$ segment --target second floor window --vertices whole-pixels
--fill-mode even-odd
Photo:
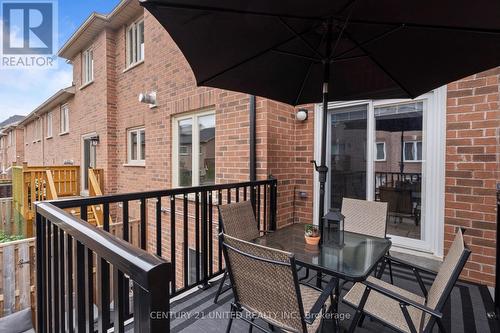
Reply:
[[[385,161],[386,159],[386,151],[385,142],[376,142],[376,154],[375,161]]]
[[[66,104],[62,106],[60,110],[60,134],[64,134],[69,132],[69,108],[67,104]]]
[[[420,141],[408,141],[404,142],[404,161],[411,162],[418,162],[422,161],[422,142]]]
[[[42,118],[38,118],[38,119],[34,121],[33,141],[33,142],[37,142],[41,140],[42,132]]]
[[[93,50],[91,49],[87,49],[89,50],[84,51],[82,55],[82,83],[83,85],[89,83],[93,81]]]
[[[210,111],[184,116],[175,117],[173,131],[174,135],[173,140],[173,183],[175,187],[184,187],[193,186],[210,185],[215,183],[215,147],[216,119],[214,111]]]
[[[52,130],[53,116],[52,112],[49,112],[46,117],[46,129],[47,133],[46,134],[47,138],[53,137],[52,136]]]
[[[127,142],[128,140],[127,149],[127,154],[128,164],[135,165],[145,165],[145,153],[146,145],[145,128],[136,128],[128,130],[128,135]]]
[[[129,67],[144,60],[144,20],[140,20],[132,24],[128,27],[126,35],[127,55],[127,67]]]

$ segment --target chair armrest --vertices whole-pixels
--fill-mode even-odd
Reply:
[[[436,276],[437,274],[438,273],[434,271],[420,266],[415,265],[404,260],[396,258],[392,256],[388,255],[385,256],[386,259],[391,261],[391,263],[394,263],[398,265],[412,269],[415,269],[421,272],[427,273]]]
[[[314,304],[312,308],[305,315],[305,320],[307,324],[312,324],[318,315],[321,311],[328,298],[332,296],[334,290],[338,285],[338,278],[332,278],[328,283],[326,287],[322,290],[321,294]],[[317,288],[312,288],[317,290]]]
[[[443,316],[442,313],[428,307],[403,296],[395,292],[370,282],[371,281],[364,281],[363,284],[372,289],[403,304],[406,305],[412,306],[433,316],[440,319]]]

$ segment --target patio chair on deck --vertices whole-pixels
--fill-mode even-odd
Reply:
[[[388,203],[384,202],[362,200],[349,198],[343,198],[341,213],[345,216],[344,227],[345,231],[363,234],[375,237],[383,238],[387,238],[387,229]],[[387,264],[389,267],[390,282],[393,283],[393,277],[391,261],[385,258],[384,259],[380,271],[376,276],[381,276]]]
[[[344,302],[357,310],[350,328],[349,332],[353,332],[358,324],[361,326],[365,314],[398,332],[410,333],[431,332],[436,322],[441,332],[446,332],[441,319],[444,306],[470,254],[470,250],[465,247],[463,236],[463,232],[459,230],[451,247],[428,293],[418,271],[428,271],[400,261],[399,263],[414,271],[416,279],[422,290],[423,296],[417,295],[372,277],[361,283],[356,283],[344,297]]]
[[[271,332],[255,321],[256,318],[260,318],[268,324],[273,331],[275,327],[291,332],[316,332],[321,324],[321,315],[330,310],[334,300],[333,292],[337,284],[337,280],[333,277],[323,291],[306,285],[299,284],[296,271],[294,254],[270,248],[221,234],[220,239],[233,288],[235,301],[231,304],[231,314],[226,332],[230,332],[233,320],[236,314],[245,311],[250,315],[240,318],[250,324],[250,328],[256,327],[265,332]]]
[[[268,231],[262,231],[258,229],[257,221],[255,217],[251,201],[242,201],[239,202],[218,206],[219,215],[221,220],[222,230],[224,233],[231,236],[242,240],[249,241],[253,240],[261,236],[262,233],[266,233]],[[230,287],[223,289],[228,274],[226,270],[220,282],[218,290],[214,299],[214,303],[217,303],[220,295],[230,289]]]

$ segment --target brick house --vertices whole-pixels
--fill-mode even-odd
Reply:
[[[245,181],[249,179],[250,124],[248,112],[252,98],[244,94],[196,86],[194,77],[184,57],[163,27],[135,1],[124,0],[108,15],[92,14],[63,46],[58,55],[73,64],[73,87],[63,89],[33,112],[22,124],[25,129],[25,161],[29,164],[59,165],[66,162],[105,169],[105,193],[119,193],[204,184]],[[463,277],[493,286],[495,277],[496,225],[496,185],[500,180],[500,67],[455,82],[412,100],[373,100],[330,103],[328,139],[330,177],[328,187],[328,206],[336,207],[343,196],[375,200],[393,195],[395,184],[414,187],[404,189],[407,211],[393,211],[401,220],[389,219],[388,230],[393,236],[394,247],[399,251],[437,259],[442,258],[450,244],[456,227],[468,227],[467,239],[473,251]],[[316,178],[310,160],[319,158],[320,105],[303,106],[309,112],[306,121],[295,120],[297,109],[271,100],[256,97],[256,145],[257,179],[265,179],[271,174],[279,180],[278,225],[316,220],[318,191]],[[156,106],[139,102],[138,94],[156,92]],[[407,174],[409,179],[389,179],[392,174]],[[38,134],[47,132],[48,120],[52,120],[52,136]],[[99,137],[99,144],[91,147],[88,140]],[[203,154],[191,154],[201,149]]]

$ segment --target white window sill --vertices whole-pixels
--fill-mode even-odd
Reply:
[[[125,167],[138,167],[145,168],[146,166],[145,162],[143,163],[126,163],[122,165]]]
[[[48,136],[44,139],[48,140],[53,138],[52,134],[51,136]]]
[[[126,68],[123,70],[123,74],[124,73],[144,63],[144,60],[140,60],[142,61],[139,61],[135,63],[131,64]]]
[[[59,136],[62,136],[70,134],[69,133],[69,131],[65,131],[67,132],[63,132],[59,133]]]
[[[79,87],[79,90],[83,90],[84,89],[90,85],[95,81],[93,80],[92,80],[88,82],[83,84],[83,85]]]

